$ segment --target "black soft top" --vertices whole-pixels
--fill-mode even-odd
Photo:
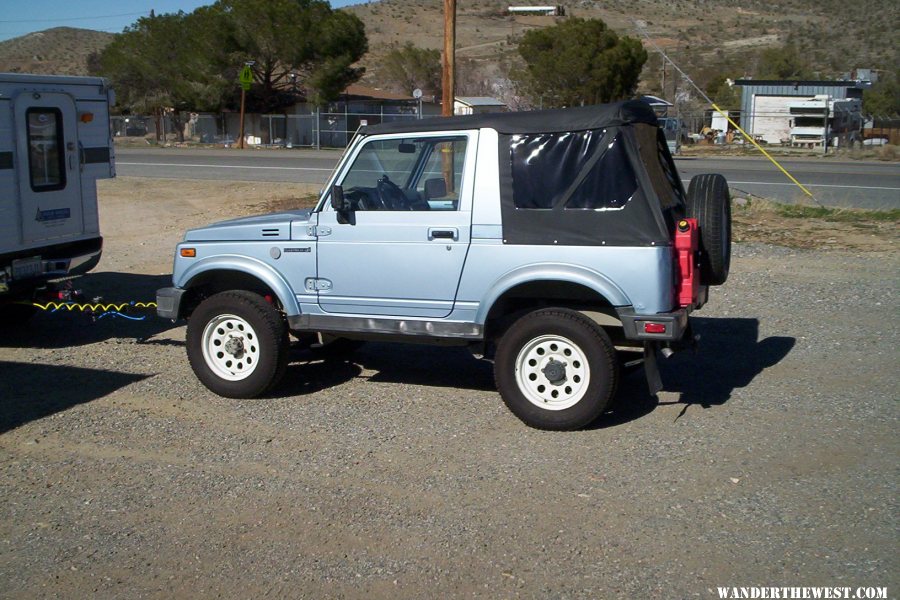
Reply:
[[[504,134],[551,133],[593,130],[635,123],[657,124],[657,119],[651,107],[643,101],[631,100],[610,104],[538,111],[494,113],[466,116],[442,117],[384,123],[359,129],[362,135],[396,133],[408,133],[490,128]]]

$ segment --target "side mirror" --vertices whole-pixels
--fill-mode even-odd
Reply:
[[[340,213],[348,212],[349,208],[348,204],[344,197],[342,186],[338,185],[333,185],[331,192],[331,196],[330,203],[333,210]]]
[[[447,188],[446,181],[442,178],[432,178],[434,179],[429,179],[424,182],[424,195],[426,199],[430,199],[441,198],[447,196]]]
[[[351,206],[350,202],[345,199],[343,192],[342,186],[338,185],[333,185],[331,192],[331,198],[330,203],[332,208],[337,214],[338,223],[355,225],[355,214]]]

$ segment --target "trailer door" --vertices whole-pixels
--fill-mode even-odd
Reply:
[[[84,230],[80,166],[77,135],[77,114],[74,99],[66,94],[28,91],[20,94],[14,99],[14,109],[20,217],[22,240],[25,245],[82,235]]]

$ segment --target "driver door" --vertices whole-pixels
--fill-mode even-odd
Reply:
[[[424,134],[415,138],[395,136],[374,136],[360,147],[354,159],[337,180],[352,208],[351,219],[345,219],[330,207],[330,197],[325,198],[318,220],[318,301],[323,312],[404,317],[441,318],[451,314],[470,239],[471,207],[474,155],[478,132]]]

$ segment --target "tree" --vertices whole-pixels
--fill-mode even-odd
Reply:
[[[412,43],[408,42],[402,46],[392,48],[385,56],[379,69],[381,77],[395,92],[409,94],[417,87],[427,94],[439,95],[441,88],[441,55],[439,50],[414,47]]]
[[[176,112],[184,109],[211,110],[219,107],[226,82],[211,68],[202,36],[194,36],[191,32],[200,28],[198,16],[178,13],[140,18],[112,41],[92,63],[99,73],[109,78],[116,90],[120,106],[130,111],[154,114],[157,119],[157,135],[160,135],[159,119],[166,110],[174,110],[175,125],[181,137],[181,129]]]
[[[216,110],[225,105],[235,109],[239,102],[238,71],[251,61],[256,84],[247,95],[248,110],[263,112],[274,111],[295,101],[294,90],[318,104],[336,98],[343,89],[362,75],[364,69],[353,66],[368,49],[363,23],[356,17],[343,11],[333,11],[325,0],[220,0],[213,5],[201,7],[188,15],[182,12],[141,18],[115,39],[94,61],[99,73],[111,79],[124,106],[132,111],[158,114],[167,109]]]
[[[864,111],[867,115],[884,118],[900,115],[900,72],[894,74],[887,72],[880,80],[869,89],[863,92],[863,105]]]
[[[724,110],[739,110],[741,102],[741,95],[734,85],[729,83],[729,78],[720,73],[711,77],[705,89],[706,93],[715,104]]]
[[[571,18],[551,27],[526,31],[517,49],[527,66],[516,75],[521,87],[535,99],[541,97],[544,107],[558,107],[602,103],[633,96],[647,54],[638,40],[627,36],[618,36],[600,19]]]
[[[265,112],[277,109],[285,103],[285,94],[293,73],[299,88],[310,101],[320,104],[337,97],[344,88],[360,78],[365,69],[353,66],[367,51],[368,45],[363,24],[358,17],[344,11],[333,11],[325,0],[220,0],[208,11],[218,18],[217,30],[222,34],[225,48],[230,48],[229,57],[236,81],[237,70],[247,62],[251,62],[255,80],[261,85],[248,97],[254,109]]]
[[[795,45],[789,43],[779,48],[768,48],[761,53],[757,69],[757,78],[764,79],[786,80],[791,79],[809,79],[812,75],[808,60],[802,55]]]

